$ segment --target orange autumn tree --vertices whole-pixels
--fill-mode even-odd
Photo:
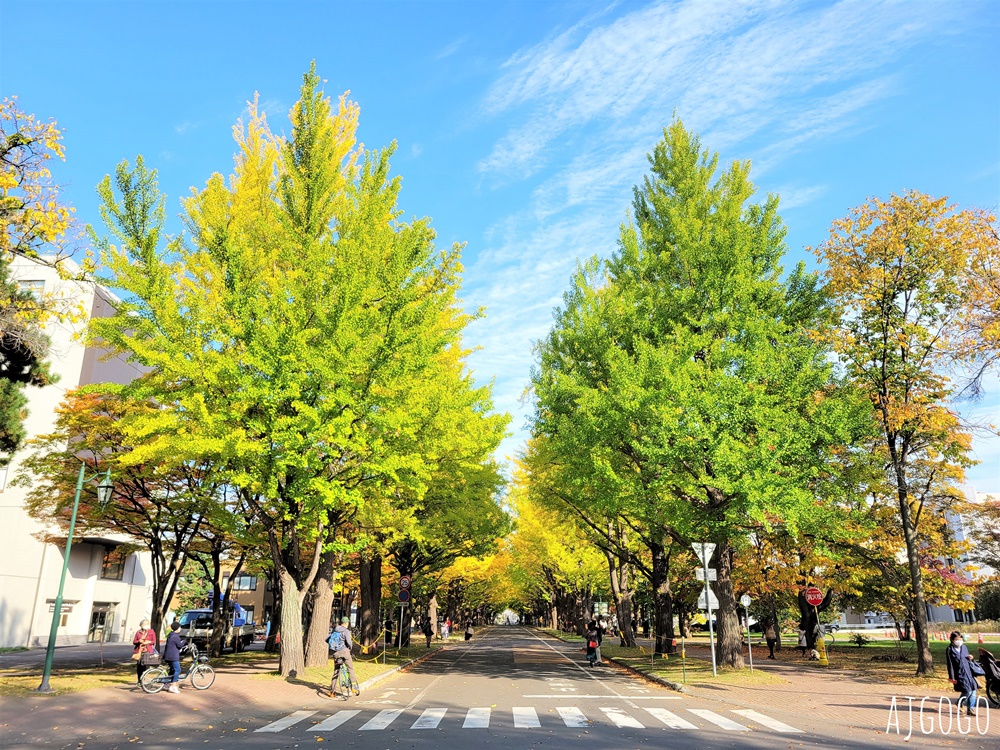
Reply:
[[[959,345],[969,305],[970,262],[985,242],[984,222],[989,220],[982,212],[957,210],[946,201],[912,191],[883,200],[873,199],[833,224],[828,240],[814,250],[826,264],[825,279],[841,314],[839,326],[825,336],[852,380],[868,396],[878,431],[870,449],[880,471],[873,481],[884,485],[874,491],[894,498],[896,518],[904,543],[918,655],[917,676],[934,673],[928,637],[924,572],[921,562],[929,549],[921,534],[923,520],[944,514],[958,497],[954,489],[963,480],[965,468],[973,463],[968,454],[972,441],[958,414],[948,405],[955,389],[947,374],[968,357]]]

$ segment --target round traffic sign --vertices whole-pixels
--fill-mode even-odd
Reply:
[[[405,603],[410,601],[411,595],[410,591],[407,589],[401,589],[398,593],[398,601]]]
[[[401,576],[399,583],[400,588],[405,589],[409,589],[411,584],[411,578],[408,576]]]
[[[815,587],[810,587],[805,590],[804,595],[806,600],[809,605],[816,606],[822,604],[824,597],[823,591]]]
[[[750,595],[745,594],[741,596],[740,601],[744,608],[748,608],[752,601]]]

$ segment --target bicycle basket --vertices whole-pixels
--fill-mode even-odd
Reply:
[[[207,656],[199,656],[198,658],[198,662],[203,664],[208,663],[209,659]]]
[[[161,663],[161,657],[159,653],[155,652],[142,652],[140,659],[140,664],[143,666],[159,666]]]

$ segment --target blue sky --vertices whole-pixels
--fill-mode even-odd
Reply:
[[[360,137],[369,148],[399,141],[393,168],[403,177],[402,207],[408,216],[432,216],[441,245],[466,241],[464,300],[488,311],[468,332],[477,378],[496,378],[496,404],[515,418],[503,451],[511,456],[524,440],[528,409],[522,398],[532,360],[532,343],[543,336],[578,258],[611,253],[635,183],[641,181],[648,153],[675,111],[723,160],[750,159],[760,192],[779,192],[788,229],[789,266],[824,238],[830,223],[867,198],[912,188],[996,211],[1000,204],[1000,6],[991,2],[736,2],[516,2],[490,1],[326,3],[161,1],[44,3],[49,22],[10,34],[24,19],[25,4],[0,0],[0,95],[18,95],[22,109],[56,119],[64,129],[68,160],[54,171],[81,222],[99,223],[94,185],[121,160],[141,153],[158,172],[171,215],[179,212],[178,199],[217,171],[229,173],[234,147],[230,129],[257,91],[275,130],[288,130],[287,113],[312,58],[331,96],[347,90],[361,108]],[[1000,440],[983,435],[974,444],[981,463],[968,477],[979,490],[1000,491]],[[994,378],[983,401],[959,406],[972,419],[1000,422],[1000,379]]]

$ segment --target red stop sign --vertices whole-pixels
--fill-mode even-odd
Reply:
[[[809,587],[804,591],[805,599],[809,605],[816,606],[822,604],[824,597],[823,591],[815,587]]]

